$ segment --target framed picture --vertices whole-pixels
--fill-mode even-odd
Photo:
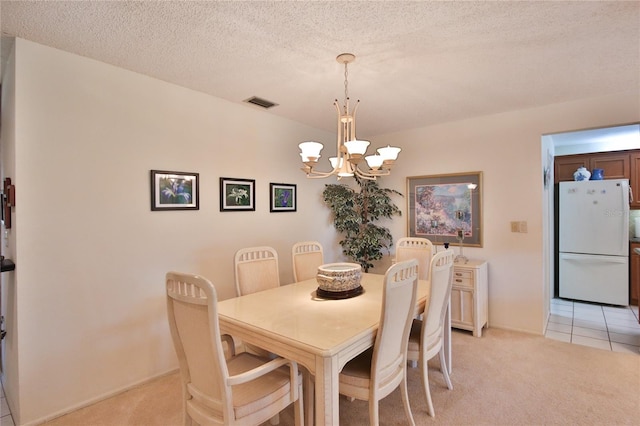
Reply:
[[[481,213],[482,172],[463,173],[407,177],[408,223],[408,237],[422,237],[431,240],[433,244],[456,243],[462,242],[465,246],[471,246],[482,247],[482,217]]]
[[[297,204],[297,188],[295,184],[270,183],[270,212],[295,212]]]
[[[221,177],[220,180],[220,211],[255,211],[255,180],[245,179],[240,179]]]
[[[166,210],[199,210],[199,173],[150,170],[151,188],[151,211]]]

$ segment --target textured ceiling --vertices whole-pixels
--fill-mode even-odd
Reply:
[[[332,100],[344,98],[344,68],[334,60],[342,52],[353,52],[357,58],[349,67],[349,96],[361,100],[358,115],[358,136],[362,138],[395,131],[483,115],[633,90],[640,94],[640,2],[518,2],[292,1],[263,2],[173,1],[1,1],[0,8],[2,37],[20,37],[101,61],[239,103],[254,95],[279,104],[264,113],[280,115],[319,128],[335,131],[336,121]],[[8,52],[4,42],[2,56]]]

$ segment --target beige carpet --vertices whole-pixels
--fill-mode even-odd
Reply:
[[[426,413],[426,406],[418,369],[409,369],[409,387],[412,410],[417,425],[440,424],[463,425],[621,425],[640,424],[640,355],[617,353],[554,341],[543,337],[489,328],[480,339],[465,332],[453,332],[453,390],[447,390],[438,368],[437,356],[430,365],[430,382],[436,417],[431,419]],[[51,421],[47,425],[107,425],[111,426],[136,425],[181,425],[180,386],[176,373]],[[407,425],[398,390],[380,402],[380,425]],[[340,420],[342,425],[360,425],[368,423],[368,403],[360,401],[349,402],[340,397]],[[290,408],[280,415],[281,426],[294,425]]]

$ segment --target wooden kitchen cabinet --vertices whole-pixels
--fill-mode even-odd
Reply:
[[[627,152],[620,153],[614,152],[609,153],[604,153],[592,154],[589,163],[590,165],[589,170],[591,171],[596,168],[604,169],[604,179],[630,179],[630,154]]]
[[[630,199],[630,209],[640,209],[640,152],[632,151],[630,155],[630,186],[631,190]]]
[[[635,253],[634,248],[640,248],[640,243],[630,243],[630,300],[630,305],[638,305],[638,299],[640,295],[640,255]]]
[[[617,151],[609,152],[571,155],[555,157],[554,161],[555,167],[555,182],[570,181],[574,180],[573,174],[579,167],[584,166],[591,172],[596,168],[604,169],[604,179],[629,179],[631,182],[631,155],[640,155],[637,151]]]
[[[463,329],[472,331],[475,337],[481,337],[482,329],[485,325],[488,327],[488,283],[487,262],[478,260],[470,260],[466,263],[454,263],[453,272],[453,283],[451,297],[451,326],[455,328]]]
[[[555,183],[566,181],[573,181],[574,177],[573,175],[579,167],[585,166],[589,170],[589,159],[587,158],[587,154],[582,154],[578,155],[560,156],[554,159],[555,168],[554,175]]]

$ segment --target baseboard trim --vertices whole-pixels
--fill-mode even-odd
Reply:
[[[69,407],[54,413],[45,416],[28,423],[22,424],[25,426],[35,426],[57,418],[78,410],[110,398],[153,381],[174,373],[178,371],[178,367],[170,370],[163,372],[148,378],[143,379],[118,389],[111,391]],[[19,424],[16,420],[14,414],[14,423]]]

